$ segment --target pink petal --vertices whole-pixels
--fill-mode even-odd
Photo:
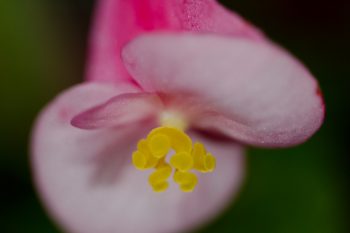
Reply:
[[[265,39],[264,35],[253,25],[248,22],[236,13],[225,8],[215,0],[177,0],[178,10],[177,8],[177,13],[181,26],[181,30],[186,31],[210,33],[235,37],[240,37],[259,41]]]
[[[238,15],[225,9],[214,0],[122,0],[100,0],[98,9],[96,13],[96,20],[92,32],[90,56],[87,74],[87,79],[94,80],[114,82],[131,79],[128,75],[120,59],[121,48],[129,41],[142,33],[158,30],[209,32],[232,36],[244,37],[259,41],[262,37],[261,33],[251,25],[246,22]]]
[[[303,65],[285,51],[277,46],[270,43],[262,43],[241,39],[236,39],[207,35],[184,35],[154,34],[137,38],[126,47],[123,54],[126,66],[137,82],[146,90],[178,96],[193,95],[202,103],[202,108],[210,109],[193,120],[197,127],[214,130],[218,130],[245,143],[269,147],[274,146],[282,147],[301,143],[311,136],[320,126],[323,120],[324,109],[317,82]]]
[[[154,193],[147,183],[147,173],[136,170],[131,164],[130,158],[137,139],[144,137],[150,126],[146,125],[125,128],[125,131],[112,129],[88,130],[81,130],[70,125],[70,118],[79,112],[111,97],[115,93],[102,86],[98,87],[92,84],[75,87],[64,93],[51,103],[41,115],[35,128],[33,146],[33,163],[35,180],[43,199],[51,214],[64,228],[67,232],[84,233],[111,233],[116,232],[140,233],[162,233],[183,231],[198,226],[213,217],[226,206],[238,189],[242,180],[243,170],[242,149],[236,143],[214,142],[205,138],[196,137],[217,157],[217,170],[213,173],[200,176],[198,186],[193,193],[181,193],[173,183],[167,192],[160,194]]]
[[[124,126],[131,124],[135,122],[149,119],[156,116],[160,110],[162,106],[161,100],[159,99],[157,95],[149,93],[129,93],[120,95],[114,97],[102,104],[94,107],[79,114],[73,118],[72,123],[76,127],[84,129],[93,129],[109,127]]]

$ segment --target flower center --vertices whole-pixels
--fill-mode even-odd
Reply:
[[[187,123],[179,116],[165,111],[160,120],[162,126],[154,129],[149,133],[145,139],[141,139],[137,145],[137,149],[132,156],[132,161],[135,167],[140,170],[155,169],[149,177],[149,183],[155,192],[161,192],[166,191],[169,185],[168,180],[172,174],[173,176],[173,180],[178,184],[180,189],[184,192],[192,192],[197,184],[198,182],[197,175],[190,170],[196,170],[200,172],[205,173],[214,171],[216,164],[216,158],[207,152],[203,144],[197,142],[193,144],[191,139],[184,131],[187,127]],[[167,162],[167,156],[172,150],[173,152],[169,160]]]

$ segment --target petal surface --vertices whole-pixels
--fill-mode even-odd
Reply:
[[[115,82],[122,80],[130,80],[131,78],[126,71],[120,59],[121,48],[128,42],[135,37],[145,32],[149,32],[159,30],[169,30],[178,32],[182,31],[209,32],[236,37],[243,37],[255,40],[261,40],[263,36],[257,29],[248,23],[235,13],[230,12],[213,0],[122,0],[100,0],[97,8],[95,21],[91,36],[89,65],[87,67],[87,79],[92,80]]]
[[[225,134],[245,143],[267,147],[282,147],[301,143],[311,136],[321,125],[324,117],[324,107],[317,82],[306,68],[292,56],[277,46],[268,42],[260,43],[243,39],[228,38],[210,35],[200,35],[188,34],[184,35],[166,34],[149,34],[138,38],[126,46],[123,52],[123,57],[126,66],[130,73],[143,89],[175,96],[194,96],[202,107],[205,111],[198,113],[197,118],[192,120],[194,125],[201,128],[220,131]]]
[[[203,142],[206,146],[217,158],[217,167],[216,172],[199,177],[199,183],[194,193],[182,193],[173,183],[167,192],[159,194],[153,192],[147,181],[147,173],[136,170],[131,164],[131,153],[136,147],[136,140],[145,137],[150,125],[144,124],[122,130],[111,129],[87,130],[81,130],[70,125],[70,119],[79,112],[109,98],[108,94],[98,95],[94,97],[96,89],[88,86],[80,86],[64,93],[48,106],[41,115],[35,128],[33,144],[33,163],[35,180],[41,195],[52,216],[62,225],[67,232],[80,233],[118,233],[122,232],[135,233],[156,233],[179,232],[196,227],[218,214],[237,192],[243,177],[243,165],[242,148],[233,142],[215,142],[192,134],[194,139]]]
[[[134,122],[146,120],[156,116],[161,109],[162,105],[161,101],[156,94],[146,93],[126,93],[114,97],[109,100],[105,103],[94,107],[79,114],[73,118],[72,123],[76,127],[84,129],[94,129],[110,127],[125,126],[133,124]]]

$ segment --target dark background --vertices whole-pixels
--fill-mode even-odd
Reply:
[[[308,0],[227,0],[222,2],[262,29],[274,40],[290,50],[308,66],[318,79],[324,94],[327,110],[326,120],[320,131],[307,143],[292,149],[274,150],[248,149],[248,176],[239,198],[224,214],[200,232],[271,233],[350,233],[349,143],[350,95],[350,1],[342,0],[324,1]],[[2,0],[0,4],[0,75],[1,79],[0,94],[1,111],[0,136],[0,232],[10,233],[35,232],[55,233],[59,232],[43,210],[32,184],[28,146],[33,120],[42,107],[63,89],[82,80],[86,53],[86,44],[93,6],[93,0]]]

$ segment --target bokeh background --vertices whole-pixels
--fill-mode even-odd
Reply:
[[[238,199],[218,218],[199,232],[204,233],[210,232],[263,233],[350,233],[350,190],[349,186],[350,150],[349,141],[350,97],[350,1],[344,0],[323,1],[317,0],[229,0],[220,2],[239,13],[264,30],[270,37],[290,50],[308,66],[318,79],[323,91],[327,108],[327,114],[325,123],[319,132],[308,142],[293,149],[273,150],[249,149],[247,156],[248,166],[246,182]],[[0,141],[0,232],[9,233],[35,232],[56,233],[61,232],[48,217],[39,201],[31,179],[29,147],[31,128],[36,115],[45,104],[62,90],[82,80],[86,55],[87,39],[94,1],[90,0],[1,0],[0,5],[0,99],[1,106]]]

